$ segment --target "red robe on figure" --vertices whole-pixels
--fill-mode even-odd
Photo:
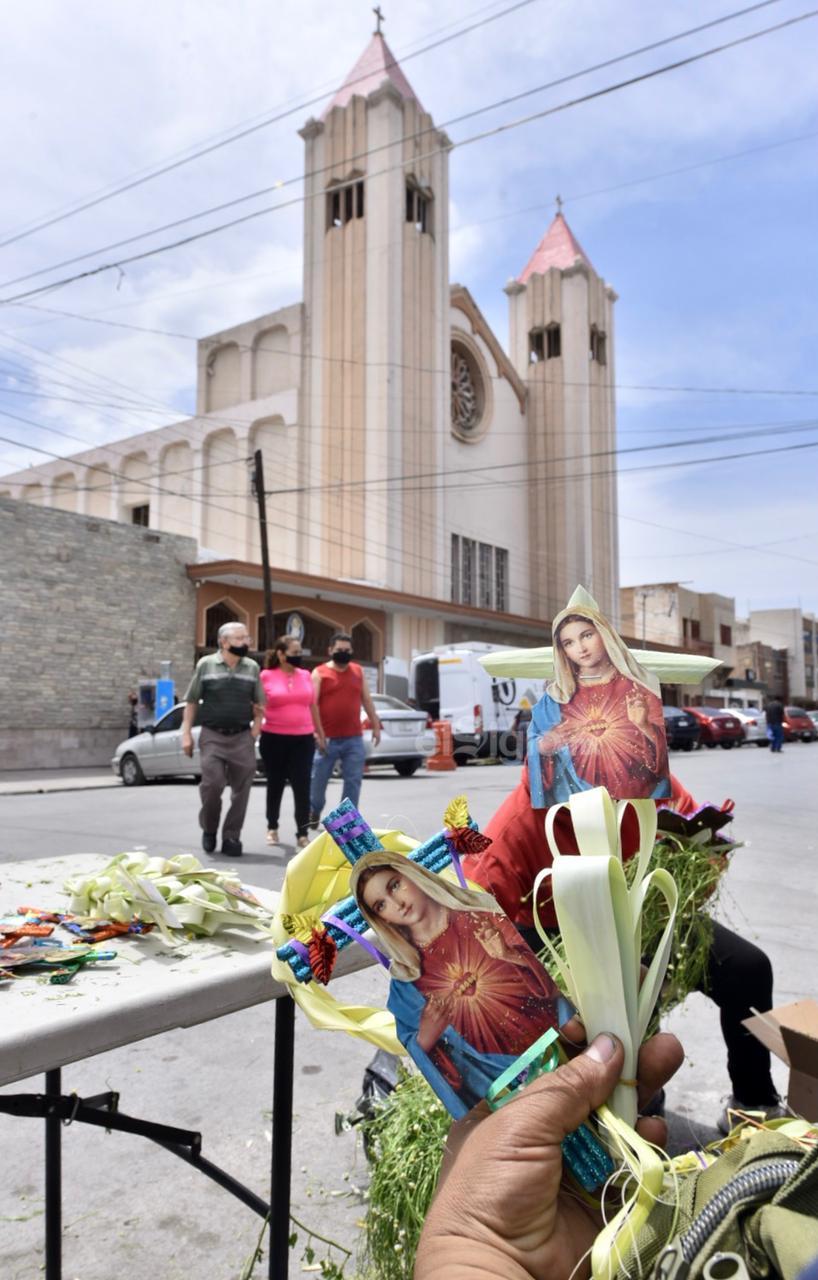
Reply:
[[[492,894],[515,924],[533,928],[532,896],[533,884],[538,872],[552,864],[552,857],[546,840],[544,828],[546,809],[532,809],[529,791],[527,766],[523,766],[520,783],[507,797],[483,829],[492,842],[483,853],[465,857],[462,862],[465,874]],[[669,807],[682,814],[692,814],[696,808],[694,799],[671,774],[672,796],[659,802],[660,807]],[[561,809],[554,827],[561,851],[566,853],[577,852],[568,810]],[[638,850],[638,829],[633,810],[628,810],[622,826],[623,856],[627,859]],[[538,897],[539,918],[544,927],[556,927],[557,922],[548,882],[541,887]]]

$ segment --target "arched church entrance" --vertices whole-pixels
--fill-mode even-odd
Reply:
[[[205,649],[213,650],[218,649],[218,632],[220,627],[227,623],[234,622],[245,622],[245,618],[225,599],[210,606],[205,613]]]

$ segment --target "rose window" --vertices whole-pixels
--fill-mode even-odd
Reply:
[[[456,435],[467,437],[473,434],[480,424],[484,407],[484,395],[482,379],[474,359],[467,349],[455,343],[452,347],[451,356],[451,406],[452,428]]]

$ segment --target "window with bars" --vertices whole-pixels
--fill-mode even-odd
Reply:
[[[460,603],[461,568],[460,565],[460,536],[452,533],[451,538],[450,588],[450,598],[453,603]]]
[[[501,548],[495,548],[495,579],[494,608],[498,611],[508,612],[508,550]]]
[[[451,534],[450,597],[452,602],[473,605],[489,610],[508,611],[508,550],[455,534]]]
[[[473,539],[461,538],[461,603],[471,605],[475,604],[475,563],[476,543]]]
[[[421,233],[429,233],[432,229],[432,200],[431,193],[421,190],[414,182],[408,182],[406,188],[406,222],[414,225],[417,231]]]
[[[364,180],[358,180],[342,186],[338,186],[328,190],[326,195],[327,205],[326,230],[341,227],[354,219],[363,218],[365,205],[364,188]]]
[[[494,550],[493,546],[483,543],[479,543],[479,568],[478,603],[480,607],[491,609],[493,605],[493,572]]]
[[[593,324],[590,331],[590,359],[596,361],[604,367],[607,363],[607,343],[606,334]]]
[[[561,329],[559,324],[553,323],[545,327],[531,330],[529,334],[529,363],[539,363],[547,359],[553,359],[561,356]]]

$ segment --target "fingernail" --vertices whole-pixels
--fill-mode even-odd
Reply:
[[[618,1043],[613,1037],[604,1033],[597,1035],[586,1051],[587,1056],[593,1060],[603,1064],[609,1062],[617,1051]]]

